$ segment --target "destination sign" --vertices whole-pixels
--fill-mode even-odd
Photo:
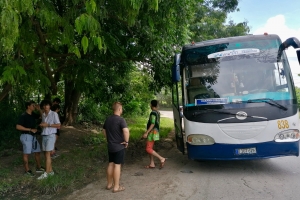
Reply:
[[[258,49],[251,48],[247,48],[245,49],[239,49],[223,51],[215,53],[210,54],[209,53],[208,58],[213,58],[226,57],[231,56],[242,55],[258,53],[261,51]]]
[[[195,105],[214,105],[223,104],[227,104],[228,102],[228,98],[212,98],[208,99],[195,99]]]

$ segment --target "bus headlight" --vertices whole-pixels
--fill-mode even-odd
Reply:
[[[274,137],[275,142],[289,142],[298,141],[300,137],[300,135],[299,130],[295,129],[291,129],[293,130],[286,130],[279,133],[275,135],[275,139]]]
[[[211,137],[206,135],[198,134],[192,134],[187,137],[187,142],[192,145],[211,145],[215,143],[214,139]]]

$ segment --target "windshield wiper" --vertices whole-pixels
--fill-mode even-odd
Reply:
[[[288,108],[278,103],[272,99],[268,98],[262,98],[258,99],[251,99],[247,101],[246,102],[246,103],[250,103],[263,102],[268,103],[270,105],[275,106],[281,109],[286,111],[287,109],[288,111]],[[239,103],[238,101],[237,103]]]
[[[231,115],[236,116],[237,116],[237,113],[233,113],[229,112],[216,110],[212,109],[205,109],[204,111],[206,112],[194,112],[193,115],[195,116],[207,113],[214,112],[218,113]],[[247,116],[247,117],[254,118],[256,117],[251,116]]]
[[[192,114],[195,116],[207,113],[214,112],[224,114],[235,115],[237,114],[233,113],[222,111],[211,109],[207,109],[203,110],[205,112],[197,112],[197,111]]]

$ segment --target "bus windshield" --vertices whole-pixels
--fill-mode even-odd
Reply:
[[[238,102],[242,102],[254,99],[266,98],[274,100],[289,100],[294,98],[294,88],[291,79],[292,79],[289,65],[285,53],[281,54],[281,59],[277,61],[278,49],[281,43],[279,39],[261,39],[242,41],[238,41],[199,47],[188,49],[183,52],[183,58],[185,65],[183,74],[185,101],[186,106],[192,106],[206,104],[224,104]]]

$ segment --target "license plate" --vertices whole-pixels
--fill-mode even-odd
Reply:
[[[235,152],[237,155],[245,155],[246,154],[247,155],[254,154],[258,153],[256,152],[256,148],[254,147],[252,148],[248,148],[240,149],[236,149]]]

